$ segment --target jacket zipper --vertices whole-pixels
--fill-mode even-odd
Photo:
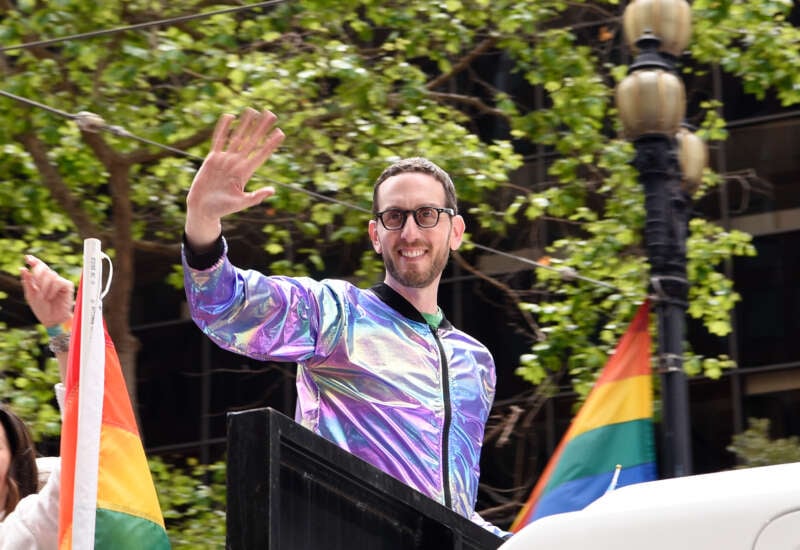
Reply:
[[[452,413],[449,378],[448,365],[444,349],[441,342],[436,329],[430,328],[437,344],[440,354],[442,370],[442,378],[443,398],[445,411],[442,441],[442,476],[445,506],[452,509],[452,500],[450,484],[449,451],[449,432],[452,419]]]

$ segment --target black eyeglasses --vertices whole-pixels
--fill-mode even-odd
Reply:
[[[441,212],[451,216],[455,215],[454,209],[428,206],[424,206],[413,210],[406,210],[391,208],[377,213],[376,216],[387,230],[401,230],[404,226],[409,214],[412,214],[416,224],[421,228],[431,228],[437,226]]]

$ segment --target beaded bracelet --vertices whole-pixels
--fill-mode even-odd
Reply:
[[[49,349],[55,354],[69,351],[70,332],[65,332],[61,325],[54,325],[56,326],[46,327],[46,332],[50,338]]]

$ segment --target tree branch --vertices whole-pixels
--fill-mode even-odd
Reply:
[[[35,133],[29,131],[15,137],[31,156],[44,184],[56,202],[70,218],[76,227],[80,235],[84,237],[101,233],[100,229],[93,223],[63,180],[56,167],[52,165],[48,158],[48,153],[45,146],[38,138]]]
[[[457,252],[453,252],[452,256],[458,263],[462,267],[474,275],[486,281],[502,291],[517,307],[520,301],[515,296],[515,294],[511,288],[492,277],[490,277],[474,267],[465,260],[461,254]],[[520,312],[527,325],[535,335],[538,341],[544,341],[546,338],[529,312],[523,310],[522,308],[516,307],[517,311]]]
[[[506,113],[499,109],[489,106],[479,99],[475,97],[452,93],[429,91],[428,95],[438,100],[442,100],[453,101],[472,106],[478,109],[481,113],[499,117],[506,120],[510,120]]]
[[[133,245],[135,250],[138,252],[142,252],[156,254],[162,256],[169,256],[177,258],[180,252],[180,244],[179,242],[168,244],[154,241],[136,240]]]
[[[490,50],[497,43],[497,37],[490,36],[477,45],[474,49],[456,63],[449,72],[438,76],[426,84],[426,89],[433,90],[443,84],[468,67],[476,58]]]

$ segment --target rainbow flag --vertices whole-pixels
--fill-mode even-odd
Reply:
[[[61,441],[62,470],[58,543],[60,550],[78,550],[99,548],[161,550],[170,548],[160,507],[115,348],[103,321],[100,282],[102,275],[99,241],[88,238],[84,243],[84,266],[73,320],[67,372],[65,382],[66,396]]]
[[[638,310],[631,324],[549,461],[526,503],[511,526],[511,531],[516,532],[531,522],[545,516],[582,509],[606,492],[609,488],[653,480],[657,478],[652,415],[653,405],[650,354],[651,343],[648,328],[649,305],[646,301]]]

